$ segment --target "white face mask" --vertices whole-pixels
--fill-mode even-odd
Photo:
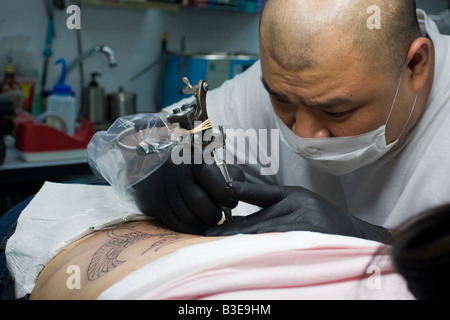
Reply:
[[[278,126],[281,133],[281,138],[293,152],[297,153],[314,166],[323,171],[333,175],[339,176],[347,174],[374,162],[391,150],[398,141],[398,139],[387,145],[386,142],[386,126],[389,121],[391,114],[397,98],[401,82],[401,76],[391,109],[386,123],[375,130],[359,135],[355,136],[324,138],[302,138],[296,135],[277,117]],[[409,122],[416,104],[417,95],[415,101],[406,124],[399,137],[401,137]]]

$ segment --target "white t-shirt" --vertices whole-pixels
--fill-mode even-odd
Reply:
[[[270,135],[266,138],[261,134],[257,143],[247,143],[244,148],[237,146],[232,136],[227,135],[227,152],[234,155],[234,164],[245,162],[241,167],[245,172],[248,180],[252,182],[285,185],[301,186],[319,194],[358,217],[371,223],[389,228],[396,228],[402,222],[418,213],[435,206],[450,203],[450,37],[440,34],[436,25],[422,10],[417,10],[418,18],[435,44],[436,60],[434,82],[430,97],[420,120],[406,138],[401,141],[386,155],[374,163],[344,176],[338,177],[321,172],[313,167],[278,140],[271,143]],[[214,128],[221,124],[228,134],[228,129],[240,129],[244,131],[260,133],[260,129],[277,129],[276,117],[267,93],[260,80],[261,70],[259,61],[244,73],[226,82],[219,88],[208,93],[207,98],[208,115]],[[187,102],[189,98],[165,109],[168,111]],[[276,174],[260,174],[269,168]],[[249,133],[247,140],[251,140]]]

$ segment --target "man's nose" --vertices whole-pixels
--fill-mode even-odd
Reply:
[[[327,138],[333,136],[329,130],[322,119],[323,115],[320,110],[316,110],[304,107],[299,107],[296,114],[296,120],[291,129],[296,135],[305,138]]]

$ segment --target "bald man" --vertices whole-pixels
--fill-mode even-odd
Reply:
[[[297,230],[307,230],[365,238],[380,241],[388,241],[391,231],[418,212],[450,201],[450,144],[447,138],[450,134],[450,61],[448,57],[450,38],[440,34],[435,24],[420,10],[416,10],[414,0],[360,0],[267,0],[260,20],[260,60],[244,73],[209,93],[207,98],[208,112],[213,126],[223,125],[227,134],[226,158],[229,164],[236,164],[245,174],[245,182],[234,181],[226,185],[213,168],[205,165],[195,169],[181,165],[164,172],[193,172],[192,180],[184,179],[179,183],[186,188],[193,186],[199,190],[192,200],[219,203],[230,200],[205,186],[217,185],[229,198],[256,204],[262,209],[249,216],[218,226],[213,226],[213,221],[219,221],[217,210],[194,211],[184,191],[170,194],[173,203],[163,219],[171,227],[187,232],[191,225],[199,226],[208,235],[219,235]],[[142,185],[136,185],[137,202],[145,213],[152,215],[155,201],[150,194],[166,182],[151,175]],[[247,144],[238,144],[233,131],[247,132]],[[194,217],[210,217],[209,223],[198,224]],[[183,101],[166,109],[170,110],[187,102]],[[252,131],[258,136],[257,142],[250,138]],[[258,159],[257,163],[248,160],[256,154]]]

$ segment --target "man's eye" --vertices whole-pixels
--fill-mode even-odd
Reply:
[[[352,113],[354,111],[352,110],[348,110],[350,111],[338,112],[332,112],[324,111],[325,114],[331,117],[335,118],[339,118],[344,117]]]
[[[342,112],[337,113],[333,112],[325,112],[325,114],[331,117],[336,117],[336,118],[341,117],[346,114],[344,113],[340,113]]]

